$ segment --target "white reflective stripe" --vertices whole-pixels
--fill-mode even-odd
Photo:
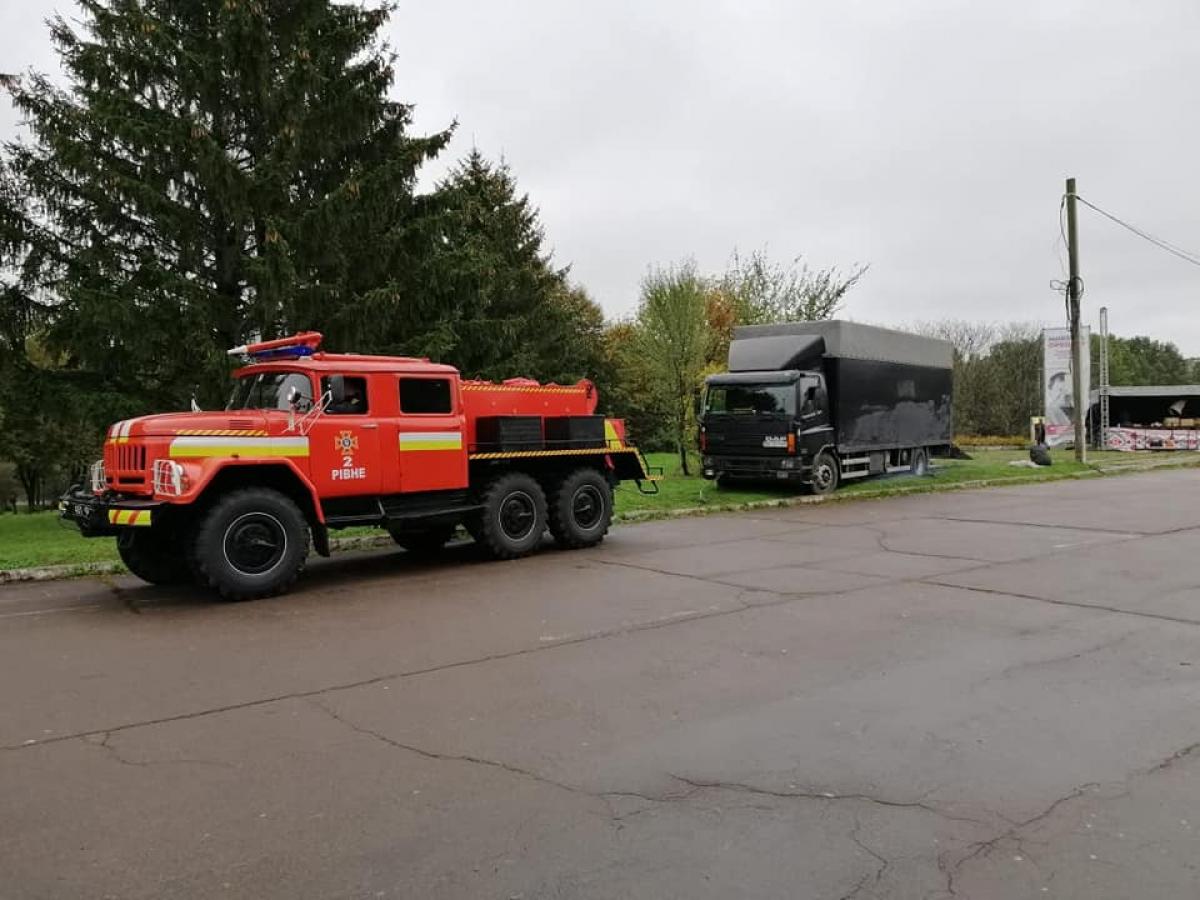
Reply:
[[[401,443],[436,441],[457,441],[461,442],[461,432],[429,432],[400,432],[399,439]]]
[[[128,437],[130,433],[133,424],[135,420],[133,419],[129,419],[121,421],[121,428],[118,436],[123,437]]]
[[[169,456],[175,458],[217,457],[237,454],[288,457],[305,457],[309,455],[309,441],[307,437],[275,437],[189,436],[181,436],[171,440]]]

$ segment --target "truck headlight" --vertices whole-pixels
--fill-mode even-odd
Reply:
[[[172,460],[166,459],[157,459],[153,465],[153,493],[168,496],[181,496],[188,489],[188,478],[182,465]]]
[[[90,483],[92,492],[96,494],[103,493],[107,488],[106,473],[103,460],[97,460],[90,468]]]

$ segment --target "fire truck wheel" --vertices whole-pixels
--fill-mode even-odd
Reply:
[[[442,549],[453,536],[456,529],[456,525],[435,525],[420,529],[403,530],[398,528],[388,529],[395,543],[413,555],[426,556],[435,554]]]
[[[487,487],[482,498],[483,511],[472,530],[478,532],[478,540],[490,555],[498,559],[511,559],[528,553],[537,547],[546,529],[547,507],[545,495],[535,479],[528,475],[514,472],[500,477]]]
[[[559,482],[552,493],[549,509],[549,529],[560,547],[575,549],[592,546],[601,542],[608,530],[611,522],[613,502],[611,487],[602,473],[593,468],[581,468],[572,472]]]
[[[309,529],[303,514],[291,499],[276,491],[263,488],[248,488],[231,492],[217,501],[200,522],[196,535],[194,550],[197,572],[202,582],[217,590],[224,599],[245,600],[281,593],[293,583],[302,569],[309,548]]]
[[[133,574],[142,580],[155,585],[168,585],[185,583],[191,580],[188,568],[180,563],[179,547],[168,536],[154,529],[126,528],[117,538],[117,549],[122,562]]]

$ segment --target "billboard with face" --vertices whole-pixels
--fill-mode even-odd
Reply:
[[[1071,360],[1071,336],[1068,327],[1043,330],[1043,375],[1046,441],[1049,446],[1069,446],[1074,444],[1074,431],[1073,418],[1075,406]],[[1081,340],[1083,348],[1083,360],[1082,381],[1085,397],[1090,390],[1090,329],[1081,326]]]

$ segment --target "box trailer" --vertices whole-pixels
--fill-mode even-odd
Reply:
[[[952,439],[952,347],[947,341],[853,322],[825,321],[737,327],[729,351],[728,372],[708,377],[700,422],[700,442],[704,477],[724,481],[740,478],[794,480],[809,484],[818,494],[834,490],[842,480],[893,471],[926,472],[930,455],[948,448]]]

